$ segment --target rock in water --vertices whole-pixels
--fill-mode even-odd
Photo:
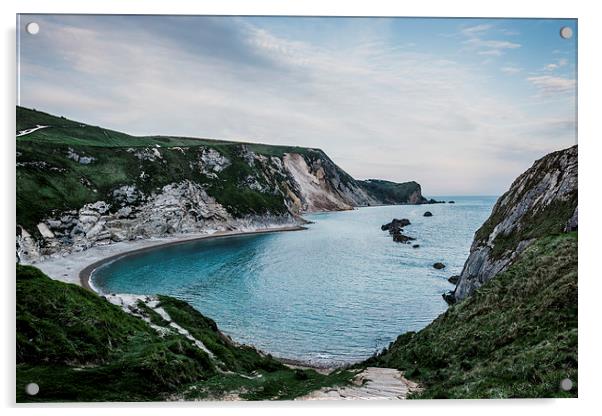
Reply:
[[[444,264],[440,262],[437,262],[433,264],[433,267],[438,270],[442,269],[446,267]]]
[[[433,215],[430,211],[426,211],[423,215],[425,217],[432,217]]]
[[[455,201],[453,200],[448,201],[449,204],[455,204]]]
[[[393,241],[397,242],[408,243],[411,241],[415,240],[415,238],[408,236],[405,235],[400,232],[393,234]]]
[[[409,220],[405,218],[401,219],[394,219],[389,223],[385,224],[381,226],[381,230],[385,231],[387,230],[392,231],[390,230],[401,229],[406,226],[411,224]]]
[[[419,244],[415,244],[411,247],[415,248],[419,248],[421,246]]]
[[[460,276],[459,275],[455,275],[448,278],[448,281],[453,284],[457,284],[459,280]]]
[[[409,241],[415,240],[415,238],[402,234],[404,227],[411,224],[408,219],[404,218],[405,219],[394,219],[389,223],[381,226],[381,230],[385,231],[387,230],[392,237],[395,242],[409,243]]]
[[[455,297],[454,296],[454,292],[452,291],[448,291],[442,295],[443,299],[450,305],[454,304],[456,301]]]

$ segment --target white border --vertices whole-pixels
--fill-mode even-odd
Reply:
[[[306,0],[302,2],[275,0],[224,0],[220,1],[152,0],[118,0],[92,1],[56,0],[52,1],[32,0],[2,1],[3,55],[2,78],[5,94],[0,112],[5,129],[3,159],[1,166],[4,201],[0,205],[2,225],[3,294],[4,298],[2,320],[4,333],[0,345],[2,352],[1,403],[9,408],[10,415],[20,410],[14,408],[14,353],[15,299],[14,273],[15,163],[14,130],[16,78],[15,55],[15,13],[103,13],[144,14],[237,14],[385,16],[504,17],[559,17],[579,19],[579,108],[580,155],[580,268],[579,313],[581,318],[579,329],[579,400],[425,401],[400,403],[291,403],[143,404],[129,405],[117,404],[101,405],[97,404],[40,407],[20,407],[29,414],[81,414],[83,409],[90,415],[105,415],[109,406],[111,413],[142,412],[149,415],[164,415],[166,411],[191,414],[247,413],[251,415],[276,414],[327,414],[337,410],[350,415],[363,415],[374,410],[382,414],[419,413],[423,415],[482,414],[506,416],[510,413],[541,412],[552,415],[592,414],[598,402],[601,370],[600,313],[599,299],[602,289],[598,258],[600,227],[601,190],[599,185],[602,155],[600,144],[602,137],[599,125],[601,111],[599,103],[602,92],[600,86],[600,41],[602,37],[602,21],[593,1],[556,1],[528,2],[524,0],[507,0],[496,2],[461,0],[427,0],[407,2],[388,2],[384,0]]]

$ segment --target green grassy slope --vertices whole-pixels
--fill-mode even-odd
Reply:
[[[414,181],[401,183],[397,183],[383,180],[371,179],[369,180],[357,181],[366,191],[385,204],[394,204],[408,200],[411,194],[421,190],[420,185]],[[427,202],[427,200],[423,197],[421,202]]]
[[[33,110],[17,107],[17,129],[21,130],[39,125],[52,126],[17,138],[17,222],[35,233],[35,225],[53,212],[80,208],[84,205],[101,199],[111,203],[112,190],[122,185],[134,184],[145,193],[155,191],[168,184],[188,179],[206,186],[208,193],[235,215],[271,213],[275,214],[287,212],[282,196],[254,190],[240,185],[254,171],[243,159],[241,143],[201,139],[165,137],[137,137],[72,121]],[[207,148],[215,149],[231,161],[231,165],[221,172],[219,178],[211,178],[202,174],[196,166],[200,152]],[[310,149],[288,146],[275,146],[259,144],[247,144],[248,149],[265,156],[282,155],[287,152],[324,154],[318,149]],[[162,160],[157,162],[139,160],[129,148],[149,148],[159,144]],[[95,157],[94,163],[82,164],[67,157],[70,148],[79,155]],[[175,148],[182,146],[190,148],[185,152]]]
[[[281,157],[286,153],[297,153],[304,156],[308,164],[319,161],[329,168],[328,174],[336,175],[342,184],[360,186],[385,203],[399,203],[421,187],[414,182],[399,184],[376,180],[367,188],[362,181],[356,181],[339,167],[320,149],[194,138],[158,136],[138,137],[70,120],[27,108],[17,107],[17,132],[42,125],[47,127],[16,138],[17,162],[16,184],[17,188],[17,223],[33,234],[37,233],[36,225],[43,220],[62,211],[80,209],[84,204],[102,200],[111,203],[114,189],[124,185],[133,185],[147,196],[168,184],[189,180],[199,184],[234,216],[253,214],[282,214],[287,212],[283,194],[275,189],[275,183],[281,184],[288,179],[274,172],[268,167],[249,166],[245,156],[246,150],[268,157]],[[199,168],[199,158],[206,149],[213,149],[229,160],[230,165],[219,173],[217,177],[202,173]],[[156,150],[162,156],[153,160],[140,160],[135,152],[151,153]],[[91,163],[83,164],[69,157],[72,152],[80,156],[95,158]],[[254,176],[264,191],[249,187],[246,180]]]
[[[406,371],[406,376],[422,383],[425,389],[419,398],[496,398],[519,397],[577,397],[577,232],[541,238],[523,253],[507,271],[498,275],[465,300],[453,306],[422,331],[403,334],[383,353],[364,364],[396,368]],[[559,389],[559,382],[568,377],[576,384],[572,391],[564,392]]]
[[[207,146],[219,148],[238,146],[243,143],[256,153],[268,155],[281,155],[287,152],[303,153],[309,150],[304,147],[271,145],[234,141],[200,138],[161,136],[133,136],[123,133],[71,120],[28,108],[17,106],[16,111],[16,129],[20,131],[40,125],[49,126],[48,128],[38,130],[25,136],[17,137],[17,143],[30,142],[59,144],[73,146],[113,147],[145,147],[158,145],[167,147],[174,146]]]
[[[237,393],[244,399],[290,399],[326,385],[345,384],[353,374],[343,371],[326,376],[311,370],[293,370],[247,346],[236,346],[219,332],[215,323],[185,303],[169,297],[160,297],[160,304],[178,324],[187,329],[196,339],[200,340],[219,360],[214,360],[183,336],[173,334],[161,336],[142,320],[126,313],[99,296],[80,287],[51,280],[35,267],[17,265],[17,379],[16,394],[18,402],[79,401],[141,401],[175,399],[219,398],[230,393]],[[35,381],[40,387],[39,395],[31,396],[25,395],[25,385]],[[168,325],[155,313],[149,315],[154,324],[161,326]]]

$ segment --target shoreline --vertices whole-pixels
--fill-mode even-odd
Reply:
[[[297,231],[306,230],[308,227],[298,226],[287,226],[262,229],[251,231],[221,231],[210,234],[186,238],[179,238],[172,241],[162,242],[156,244],[135,249],[115,254],[97,261],[85,267],[79,271],[79,280],[81,286],[98,294],[102,294],[91,284],[91,278],[94,271],[105,264],[128,256],[142,253],[156,249],[160,247],[167,247],[201,240],[240,236],[244,236],[289,231]]]
[[[307,230],[307,227],[300,225],[286,225],[288,226],[266,228],[249,231],[240,230],[222,231],[211,233],[192,233],[169,237],[159,237],[129,241],[124,241],[102,246],[95,246],[83,251],[69,254],[63,257],[52,258],[36,263],[23,263],[39,268],[53,279],[67,283],[75,284],[100,296],[104,295],[91,284],[91,278],[94,271],[105,264],[127,256],[138,254],[159,248],[203,240],[291,231],[298,231]],[[327,374],[347,366],[327,365],[322,365],[291,358],[280,357],[273,358],[290,368],[311,369],[323,374]],[[69,273],[62,273],[67,269]]]
[[[243,230],[221,231],[210,233],[197,233],[181,234],[174,236],[160,237],[118,242],[113,244],[94,246],[86,250],[76,252],[60,257],[53,257],[37,262],[24,262],[23,264],[37,267],[54,280],[78,285],[101,295],[89,282],[90,276],[95,269],[108,262],[121,257],[165,246],[181,244],[206,239],[231,237],[287,231],[298,231],[308,229],[300,225],[286,225],[288,226],[264,228],[253,230]]]

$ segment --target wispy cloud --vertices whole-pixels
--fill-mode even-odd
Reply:
[[[22,104],[95,124],[135,134],[173,134],[320,147],[353,176],[360,178],[375,177],[400,181],[414,179],[422,183],[425,193],[494,193],[503,191],[515,176],[545,152],[573,142],[572,133],[565,130],[550,132],[545,126],[567,119],[566,113],[555,114],[538,108],[546,117],[518,106],[516,100],[497,90],[497,80],[464,60],[422,47],[418,38],[410,39],[416,48],[400,48],[398,39],[390,39],[386,21],[350,19],[337,28],[336,39],[294,35],[249,18],[188,18],[38,17],[43,31],[37,36],[22,39],[21,86]],[[492,26],[484,24],[464,28],[468,43],[457,47],[471,47],[470,52],[507,51],[521,47],[516,43],[486,38]],[[559,82],[534,76],[527,81],[522,76],[503,79],[531,83],[543,90],[562,89]],[[502,67],[502,73],[518,73],[520,62]],[[525,149],[525,138],[529,138],[530,147]]]
[[[521,68],[514,66],[505,66],[500,68],[500,70],[504,73],[512,75],[514,75],[521,72],[522,70]]]
[[[506,50],[516,49],[521,47],[521,44],[513,42],[500,40],[488,40],[482,39],[478,37],[473,37],[462,42],[471,49],[476,50],[478,54],[483,55],[487,55],[500,56],[505,53]]]
[[[543,67],[544,71],[554,71],[559,68],[566,66],[568,62],[568,60],[564,58],[560,59],[559,59],[554,63],[547,64]]]
[[[493,25],[489,24],[479,24],[477,25],[471,26],[461,29],[461,33],[467,36],[474,36],[480,33],[485,32],[491,29]]]
[[[462,42],[466,47],[467,49],[475,51],[480,55],[491,56],[502,56],[506,50],[521,48],[521,44],[504,40],[491,39],[487,36],[493,27],[491,24],[480,24],[474,26],[462,28],[459,32],[468,38]]]
[[[576,80],[567,78],[555,76],[544,75],[540,76],[528,77],[527,80],[531,83],[538,89],[540,93],[546,95],[562,93],[574,92],[576,85]]]

